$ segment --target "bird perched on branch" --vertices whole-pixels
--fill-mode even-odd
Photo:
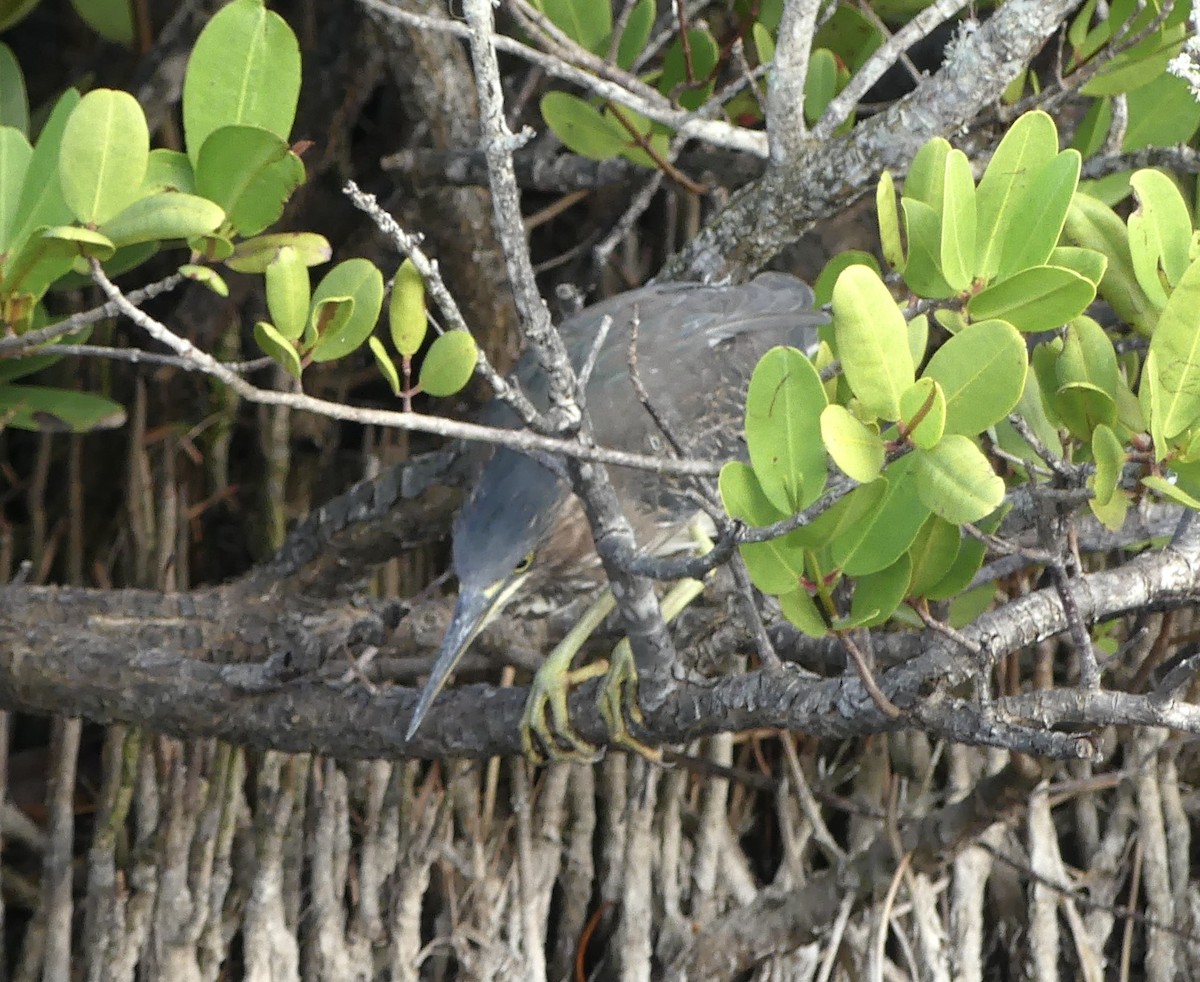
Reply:
[[[747,385],[757,360],[773,346],[786,344],[808,350],[817,343],[816,327],[828,318],[813,309],[813,291],[798,278],[766,272],[747,284],[724,286],[670,283],[636,289],[587,308],[566,320],[559,328],[577,373],[590,356],[606,318],[612,318],[584,391],[595,443],[601,447],[665,454],[664,428],[687,455],[719,461],[745,456],[742,420]],[[583,509],[571,491],[560,462],[497,447],[486,464],[454,524],[452,562],[460,587],[454,614],[407,732],[411,740],[452,670],[478,633],[505,608],[518,608],[523,598],[569,598],[584,589],[596,592],[604,577]],[[643,549],[662,551],[665,535],[684,529],[698,510],[679,479],[631,469],[609,467],[614,487]],[[523,726],[526,749],[532,750],[531,728],[551,755],[559,755],[559,741],[577,753],[592,749],[573,733],[566,718],[566,688],[583,677],[569,672],[574,649],[554,654],[536,675]],[[548,385],[528,354],[515,370],[521,386],[539,408],[546,409]],[[499,425],[515,426],[511,412],[494,401],[483,415]],[[629,685],[633,659],[626,656],[620,678],[610,672],[609,687]],[[630,371],[633,364],[650,408],[639,398]],[[553,710],[558,733],[551,733],[544,719],[547,705]]]

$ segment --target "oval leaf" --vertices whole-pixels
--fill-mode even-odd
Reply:
[[[935,379],[924,377],[915,382],[901,397],[901,419],[907,431],[907,438],[914,446],[927,449],[937,444],[945,433],[946,415],[946,396],[941,386]]]
[[[878,433],[864,425],[842,406],[836,404],[826,406],[820,417],[820,430],[823,443],[837,466],[852,479],[864,484],[874,481],[880,474],[885,457],[885,447]]]
[[[294,341],[300,338],[304,332],[310,307],[310,283],[307,269],[294,247],[282,246],[276,257],[267,267],[265,278],[267,305],[275,326],[281,336],[289,341]]]
[[[367,342],[381,372],[389,384],[395,396],[399,397],[402,392],[402,385],[399,374],[394,363],[385,348],[382,342],[378,337],[372,336]]]
[[[401,356],[410,357],[417,353],[424,341],[428,327],[428,318],[426,306],[424,281],[410,259],[406,259],[399,268],[394,279],[389,308],[389,322],[392,339],[396,350]]]
[[[246,125],[264,129],[287,141],[295,116],[301,78],[301,64],[298,43],[290,28],[278,14],[267,10],[261,0],[234,0],[216,13],[198,37],[188,63],[183,88],[183,122],[188,155],[195,165],[206,139],[221,126]]]
[[[0,419],[9,427],[38,432],[67,432],[82,433],[115,428],[124,424],[126,417],[124,407],[112,400],[94,394],[46,387],[4,384],[0,386]]]
[[[334,329],[327,329],[322,333],[312,351],[313,361],[324,362],[340,358],[360,347],[373,331],[382,306],[383,292],[383,278],[377,267],[366,259],[358,258],[341,262],[325,276],[314,292],[313,299],[314,307],[328,297],[351,297],[354,302],[352,315]]]
[[[898,419],[900,396],[914,381],[914,366],[908,343],[906,323],[887,288],[876,274],[866,266],[855,265],[844,269],[834,286],[832,303],[837,347],[847,381],[863,406],[875,416],[888,420]]]
[[[253,236],[278,220],[288,199],[306,178],[303,163],[281,138],[266,129],[241,125],[221,127],[210,134],[200,150],[196,164],[196,186],[199,193],[220,205],[225,211],[233,228],[243,236]]]
[[[1093,282],[1073,270],[1052,266],[1035,266],[1023,270],[991,286],[972,297],[968,304],[968,312],[973,320],[1002,319],[1024,332],[1038,332],[1057,328],[1083,313],[1095,297],[1096,288]]]
[[[268,322],[260,321],[255,324],[254,331],[255,339],[261,350],[269,356],[286,371],[296,379],[301,377],[302,367],[298,352],[292,342],[287,339]]]
[[[953,337],[933,355],[923,376],[939,382],[945,394],[946,406],[945,433],[977,435],[1006,416],[1017,403],[1023,391],[1028,364],[1024,340],[1013,326],[1004,321],[990,320],[970,325]]]
[[[750,461],[766,495],[775,507],[787,515],[798,512],[816,500],[825,486],[827,473],[820,435],[820,414],[827,402],[824,388],[816,371],[803,353],[794,348],[776,347],[766,353],[755,368],[747,393],[745,428]]]
[[[284,246],[292,247],[307,268],[327,262],[333,254],[327,238],[315,233],[305,232],[293,232],[261,235],[239,242],[225,262],[229,268],[241,273],[265,273],[267,267],[275,258],[279,249]]]
[[[1200,415],[1200,331],[1196,330],[1196,313],[1200,308],[1200,262],[1193,262],[1181,278],[1162,313],[1150,342],[1148,355],[1155,357],[1153,374],[1157,381],[1160,401],[1155,416],[1148,416],[1152,426],[1161,428],[1161,435],[1168,439],[1180,433]],[[1142,374],[1151,373],[1149,360]]]
[[[127,93],[108,89],[97,89],[85,95],[71,113],[62,135],[58,166],[59,180],[64,200],[77,220],[86,224],[101,224],[121,211],[136,199],[148,166],[149,133],[144,113],[134,97]]]
[[[1004,481],[994,473],[986,457],[968,437],[961,435],[949,435],[930,451],[917,451],[916,483],[921,502],[933,512],[954,525],[977,521],[995,510],[1003,501],[1005,489]]]
[[[160,192],[139,199],[100,226],[99,230],[117,245],[123,245],[162,240],[184,240],[214,232],[226,216],[219,206],[204,198],[184,193]]]
[[[446,397],[457,393],[466,385],[474,371],[478,356],[478,349],[474,338],[469,332],[461,330],[451,330],[435,339],[423,360],[419,376],[419,383],[423,391],[436,397]]]

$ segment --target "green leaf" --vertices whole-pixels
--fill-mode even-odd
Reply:
[[[625,29],[621,36],[617,50],[616,59],[618,66],[626,70],[630,69],[645,49],[653,27],[656,11],[654,0],[637,0],[631,13],[626,22]]]
[[[916,453],[911,453],[890,464],[885,472],[886,482],[877,481],[852,493],[859,494],[882,483],[886,484],[883,496],[874,507],[855,523],[843,529],[831,543],[834,562],[849,576],[858,576],[876,572],[893,564],[907,551],[929,514],[929,510],[919,499],[916,484]]]
[[[1156,354],[1153,350],[1149,350],[1143,366],[1138,395],[1139,404],[1148,425],[1154,447],[1156,461],[1163,460],[1169,449],[1163,430],[1164,413],[1163,408],[1165,398],[1161,385]]]
[[[1105,255],[1095,250],[1068,246],[1059,246],[1053,250],[1048,265],[1072,270],[1098,287],[1106,270],[1108,261]]]
[[[219,274],[210,267],[196,264],[185,264],[179,267],[178,272],[185,277],[204,286],[219,297],[225,298],[229,296],[228,286]]]
[[[1099,521],[1111,532],[1117,532],[1124,528],[1129,507],[1132,502],[1131,496],[1124,490],[1120,490],[1112,496],[1107,504],[1101,505],[1093,498],[1088,500],[1089,508]]]
[[[817,278],[813,286],[814,298],[814,307],[822,307],[831,303],[833,286],[841,272],[850,265],[864,265],[873,270],[877,275],[881,275],[881,270],[874,256],[862,250],[848,250],[837,254],[828,261]]]
[[[1095,298],[1096,288],[1092,281],[1069,269],[1052,266],[1034,266],[1020,271],[976,294],[968,303],[968,312],[973,320],[1000,319],[1008,322],[1021,331],[1031,333],[1057,328],[1083,313]],[[1096,255],[1088,250],[1076,250]]]
[[[83,96],[68,119],[62,135],[58,171],[63,198],[77,220],[86,224],[100,224],[117,214],[136,199],[148,166],[149,132],[143,111],[133,96],[121,91],[96,89]]]
[[[968,437],[961,435],[948,435],[935,447],[927,451],[917,451],[916,484],[921,503],[935,513],[954,525],[977,521],[990,513],[1002,503],[1005,490],[1004,481],[994,473],[986,457]]]
[[[903,197],[901,204],[905,218],[905,227],[908,243],[907,262],[903,273],[905,282],[913,292],[923,297],[939,299],[954,296],[958,291],[946,282],[940,268],[940,246],[942,233],[940,218],[936,210],[923,202]]]
[[[234,253],[234,246],[233,241],[217,232],[204,235],[194,236],[188,239],[188,245],[198,258],[208,263],[224,262],[231,259]]]
[[[80,16],[97,34],[106,39],[132,48],[135,39],[133,13],[131,0],[71,0],[72,5]]]
[[[189,158],[183,152],[159,148],[150,151],[147,170],[140,191],[140,196],[146,196],[160,192],[180,192],[188,194],[196,194],[194,173]]]
[[[1148,356],[1156,358],[1153,372],[1148,359],[1143,375],[1149,372],[1158,380],[1162,402],[1157,415],[1146,414],[1153,424],[1160,426],[1162,434],[1167,440],[1182,432],[1200,416],[1200,332],[1196,328],[1196,313],[1200,308],[1200,261],[1191,264],[1180,280],[1162,313],[1150,342]]]
[[[648,118],[625,107],[617,107],[609,105],[604,109],[603,116],[613,127],[626,134],[625,143],[619,154],[639,166],[653,168],[659,166],[649,151],[653,150],[660,160],[669,156],[670,136]],[[634,133],[629,133],[625,126],[615,117],[618,111]],[[649,150],[643,147],[643,143],[648,146]]]
[[[755,368],[747,391],[745,422],[746,438],[751,463],[766,495],[775,507],[786,514],[798,512],[816,500],[824,488],[827,477],[824,449],[821,442],[820,415],[827,402],[824,388],[816,371],[803,353],[794,348],[776,347],[766,353]]]
[[[1027,218],[1021,211],[1026,201],[1026,192],[1047,164],[1055,158],[1058,150],[1058,139],[1055,124],[1049,115],[1041,111],[1024,113],[1012,126],[1002,140],[987,167],[978,187],[978,225],[981,235],[976,272],[981,279],[988,280],[995,276],[1000,267],[1002,251],[1013,236],[1021,233]]]
[[[6,384],[0,386],[0,417],[8,427],[39,432],[66,432],[83,433],[115,428],[124,424],[126,417],[124,408],[114,401],[94,394],[46,387]]]
[[[806,121],[811,127],[818,121],[837,92],[838,67],[834,54],[826,49],[815,48],[810,54],[809,69],[805,82],[804,99],[804,113]]]
[[[18,207],[13,219],[11,243],[18,247],[25,243],[35,230],[42,227],[64,224],[71,220],[71,212],[64,200],[58,176],[58,165],[62,136],[68,121],[80,101],[79,92],[69,88],[58,100],[39,134],[27,172]]]
[[[881,175],[876,191],[876,209],[880,232],[881,251],[888,264],[898,272],[903,272],[907,263],[900,232],[899,214],[896,202],[894,183],[890,173],[885,170]]]
[[[1101,252],[1108,259],[1107,268],[1099,286],[1099,292],[1121,319],[1143,334],[1149,335],[1153,328],[1155,309],[1138,283],[1133,267],[1126,226],[1111,208],[1087,194],[1077,191],[1070,207],[1065,227],[1066,234],[1078,245]]]
[[[1164,73],[1170,60],[1177,54],[1186,33],[1185,29],[1181,28],[1165,28],[1155,32],[1145,40],[1118,55],[1106,64],[1079,89],[1080,93],[1087,96],[1117,95],[1133,91],[1153,81]]]
[[[1019,400],[1024,387],[1028,363],[1024,340],[1012,325],[999,319],[973,323],[944,344],[931,359],[922,377],[937,380],[945,392],[946,408],[945,433],[976,435],[1006,416]]]
[[[592,0],[534,0],[534,5],[543,13],[565,34],[583,47],[597,55],[605,55],[612,30],[612,11],[609,3]]]
[[[240,273],[264,273],[281,247],[288,246],[294,249],[305,266],[310,267],[328,262],[332,255],[332,250],[327,239],[323,236],[308,232],[290,232],[262,235],[239,242],[225,263],[231,269]]]
[[[865,266],[855,265],[844,269],[834,286],[832,303],[837,350],[848,382],[863,406],[875,416],[888,420],[898,419],[900,396],[914,381],[914,365],[908,345],[907,326],[891,295],[877,274]]]
[[[428,329],[428,318],[426,306],[424,281],[410,259],[405,259],[399,268],[394,279],[389,309],[389,322],[393,344],[400,355],[407,357],[415,355],[423,343]]]
[[[1011,228],[1001,247],[1001,256],[996,275],[1002,279],[1029,267],[1045,264],[1059,240],[1078,184],[1081,161],[1078,151],[1069,149],[1062,152],[1042,167],[1026,188],[1015,209],[1021,223]]]
[[[568,149],[588,159],[604,160],[614,158],[631,143],[629,135],[616,120],[605,116],[583,99],[565,92],[552,91],[544,95],[540,104],[542,116],[549,128]]]
[[[928,315],[922,313],[907,322],[907,336],[908,346],[914,366],[919,364],[923,361],[928,347],[929,331]]]
[[[935,514],[930,516],[921,528],[908,553],[912,564],[912,574],[907,594],[916,597],[924,596],[948,575],[959,553],[961,542],[960,528]]]
[[[984,543],[972,537],[961,537],[958,553],[953,564],[941,580],[924,591],[924,596],[931,601],[944,600],[957,597],[967,588],[982,565],[986,555],[986,548]],[[999,527],[1008,509],[1003,507],[978,522],[978,527],[985,533],[994,533]]]
[[[1059,387],[1083,382],[1094,386],[1115,401],[1119,377],[1116,353],[1111,340],[1097,322],[1090,317],[1082,316],[1072,321],[1065,332],[1062,351],[1056,365],[1056,376]]]
[[[309,319],[300,346],[300,352],[310,352],[323,336],[339,336],[353,317],[356,305],[353,297],[345,295],[333,295],[313,300]]]
[[[719,47],[708,30],[701,28],[690,28],[687,35],[691,58],[692,72],[695,83],[679,92],[677,98],[679,105],[685,109],[696,110],[707,101],[715,86],[711,77],[719,59]],[[656,86],[663,94],[673,98],[676,88],[688,84],[687,68],[682,44],[678,37],[664,56],[662,72]]]
[[[876,22],[869,19],[860,11],[845,4],[838,4],[823,22],[813,39],[812,48],[827,48],[836,55],[850,74],[856,74],[883,42],[883,36]],[[760,11],[765,9],[765,4],[760,7]]]
[[[1164,283],[1174,286],[1189,266],[1189,248],[1192,237],[1191,222],[1183,196],[1173,181],[1160,171],[1145,169],[1132,174],[1130,181],[1139,206],[1128,218],[1129,245],[1134,273],[1146,296],[1160,309],[1166,305],[1167,297]]]
[[[255,323],[254,332],[255,340],[261,350],[269,356],[294,378],[299,379],[302,373],[302,367],[299,355],[293,343],[286,338],[270,323],[263,321]]]
[[[234,229],[244,236],[254,236],[279,219],[288,198],[304,181],[305,173],[303,163],[278,136],[264,129],[248,126],[226,126],[213,131],[201,147],[196,165],[196,184],[198,193],[214,201],[225,210]]]
[[[1118,486],[1125,461],[1125,453],[1121,442],[1110,427],[1099,423],[1092,434],[1092,449],[1096,467],[1095,472],[1089,482],[1095,494],[1095,501],[1101,506],[1109,504]]]
[[[430,346],[422,362],[418,380],[422,390],[428,394],[437,397],[444,397],[456,394],[467,384],[473,374],[478,358],[478,347],[472,335],[465,330],[451,330],[437,337]]]
[[[1141,484],[1166,498],[1193,510],[1200,510],[1200,500],[1191,495],[1166,478],[1151,475],[1142,478]]]
[[[278,334],[284,339],[290,342],[300,339],[304,332],[308,318],[311,288],[307,268],[295,249],[286,245],[279,248],[275,259],[268,265],[265,276],[267,306]]]
[[[137,200],[100,226],[99,230],[118,246],[161,240],[185,240],[215,231],[226,215],[219,206],[204,198],[183,193],[159,192]]]
[[[969,161],[961,151],[953,150],[946,156],[943,190],[940,254],[940,271],[947,284],[957,291],[965,290],[971,283],[976,262],[976,190]]]
[[[75,248],[76,255],[91,258],[95,258],[103,262],[110,258],[115,252],[115,244],[102,233],[90,229],[67,225],[46,229],[42,234],[43,238],[61,241]]]
[[[794,532],[789,535],[764,542],[739,545],[739,549],[753,583],[762,592],[769,595],[780,595],[796,589],[804,574],[804,544]],[[751,466],[740,461],[732,461],[722,467],[718,483],[723,505],[730,515],[754,527],[763,527],[775,523],[787,517],[769,502]]]
[[[300,51],[295,37],[283,18],[266,9],[261,0],[235,0],[218,11],[198,37],[188,63],[183,88],[183,123],[188,154],[194,165],[206,140],[215,131],[230,124],[264,128],[286,142],[295,117],[301,79]]]
[[[839,630],[849,626],[873,627],[884,623],[900,605],[909,589],[912,567],[909,557],[906,553],[890,566],[875,573],[859,577],[855,581],[850,613],[847,624],[837,624]]]
[[[1184,80],[1168,73],[1162,75],[1127,95],[1128,121],[1121,147],[1123,152],[1129,153],[1151,146],[1165,147],[1189,143],[1200,126],[1200,106]]]
[[[0,125],[0,256],[6,255],[12,244],[12,234],[28,167],[34,151],[21,131],[11,127]]]
[[[0,126],[12,127],[27,137],[29,133],[29,110],[24,76],[12,51],[7,45],[0,43]]]
[[[369,348],[374,356],[378,367],[388,382],[395,396],[400,397],[403,389],[400,377],[395,365],[379,337],[373,336],[368,341]]]
[[[366,259],[357,258],[344,261],[333,268],[322,280],[313,294],[314,309],[323,299],[334,297],[351,297],[355,301],[352,315],[335,330],[326,330],[318,340],[312,352],[312,359],[317,362],[331,361],[342,357],[360,347],[373,331],[382,306],[383,292],[383,278],[377,267]]]
[[[70,270],[73,261],[79,254],[78,243],[40,234],[26,241],[24,245],[5,265],[4,293],[9,296],[26,293],[32,302],[40,298],[52,283]]]
[[[885,457],[885,447],[878,433],[863,424],[841,405],[833,404],[825,407],[820,416],[820,428],[822,441],[837,466],[848,476],[859,483],[868,484],[879,477]]]
[[[928,377],[917,379],[901,397],[901,419],[907,431],[907,437],[914,446],[927,449],[937,444],[944,434],[946,419],[946,399],[944,391],[937,381]]]
[[[829,632],[829,628],[819,612],[816,604],[805,588],[801,587],[788,593],[779,596],[780,607],[786,618],[803,633],[811,637],[818,638],[826,636]]]
[[[939,223],[941,218],[940,210],[943,203],[946,160],[952,149],[948,141],[940,137],[935,137],[924,144],[918,151],[911,163],[905,181],[903,197],[909,200],[922,202],[936,212]]]

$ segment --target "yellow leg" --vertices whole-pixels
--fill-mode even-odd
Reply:
[[[599,709],[607,724],[613,742],[637,753],[654,762],[661,761],[661,751],[651,747],[634,737],[625,720],[630,719],[639,724],[643,722],[643,715],[638,702],[636,665],[628,638],[624,638],[615,647],[610,668],[600,691]],[[677,582],[661,601],[661,609],[664,621],[669,623],[704,591],[704,583],[693,579]]]
[[[551,653],[546,662],[535,675],[520,725],[522,746],[527,757],[536,763],[543,762],[547,756],[559,759],[595,760],[600,750],[583,739],[570,723],[567,700],[571,688],[607,672],[598,700],[599,709],[607,724],[613,742],[654,761],[661,759],[661,753],[634,737],[626,720],[643,721],[637,695],[637,670],[628,639],[622,639],[614,649],[610,663],[600,660],[573,671],[570,666],[576,654],[616,606],[611,590],[605,589]],[[675,584],[661,600],[663,619],[669,623],[703,592],[704,583],[689,579]],[[694,526],[691,533],[702,553],[710,550],[713,542]]]
[[[534,677],[520,725],[522,746],[526,756],[535,763],[544,762],[547,754],[557,759],[594,760],[600,750],[586,741],[575,731],[570,722],[567,701],[570,688],[602,674],[609,668],[607,662],[601,660],[572,671],[570,667],[575,656],[616,605],[611,590],[606,588],[553,650]],[[539,738],[545,754],[534,743],[533,734]]]

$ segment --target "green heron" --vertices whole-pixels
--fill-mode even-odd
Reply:
[[[636,395],[629,371],[630,329],[637,319],[636,360],[638,374],[657,416],[689,455],[715,459],[744,456],[742,421],[746,386],[757,360],[770,348],[784,343],[811,350],[825,316],[813,310],[813,291],[800,280],[782,273],[764,273],[748,284],[726,286],[668,283],[625,292],[566,319],[559,329],[577,372],[588,356],[605,317],[613,319],[585,389],[596,444],[633,451],[662,451],[662,431]],[[499,447],[490,457],[454,524],[452,558],[460,589],[452,619],[406,734],[411,739],[457,662],[481,630],[507,606],[523,598],[542,600],[542,610],[597,588],[604,578],[582,507],[554,462]],[[616,492],[644,548],[662,552],[664,532],[683,529],[698,509],[677,480],[630,469],[609,468]],[[530,702],[557,703],[556,722],[565,725],[565,690],[574,680],[568,671],[574,650],[549,660],[536,675]],[[531,399],[545,409],[548,386],[528,356],[519,363],[516,376]],[[508,409],[495,402],[483,414],[498,425],[516,425]],[[523,737],[528,749],[531,709],[527,709]],[[587,746],[570,734],[565,741],[577,748]],[[544,744],[547,730],[535,726]]]

